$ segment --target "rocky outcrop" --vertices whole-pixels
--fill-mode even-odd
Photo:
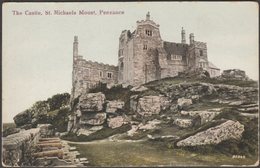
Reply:
[[[192,99],[196,99],[197,98],[193,96],[195,95],[199,95],[199,98],[203,98],[204,96],[215,95],[217,94],[216,89],[215,89],[213,84],[207,83],[195,82],[187,83],[189,82],[185,82],[178,84],[174,84],[156,88],[157,89],[162,93],[163,93],[168,97],[169,97],[173,100],[177,100],[180,98]]]
[[[203,68],[197,68],[195,69],[189,69],[182,72],[179,72],[178,76],[184,78],[196,78],[200,79],[205,78],[209,78],[210,76],[210,75],[207,71],[202,69]]]
[[[214,85],[214,87],[216,90],[218,94],[218,97],[223,99],[226,100],[234,100],[239,99],[239,100],[244,102],[249,101],[249,102],[253,101],[253,102],[257,100],[257,96],[258,92],[257,88],[249,87],[242,87],[231,85],[219,84]]]
[[[182,109],[183,108],[187,107],[192,104],[192,100],[191,99],[179,98],[177,101],[178,106]]]
[[[133,92],[142,92],[147,90],[149,89],[143,86],[137,86],[135,87],[134,87],[130,90]]]
[[[93,112],[102,111],[103,109],[103,105],[105,101],[105,95],[103,93],[99,92],[97,93],[90,93],[81,95],[79,99],[79,107],[82,112]]]
[[[180,127],[181,128],[188,128],[192,126],[193,126],[193,120],[191,119],[184,119],[178,118],[174,120],[173,124],[174,124]]]
[[[83,113],[81,117],[80,116],[79,124],[82,125],[91,125],[95,126],[97,125],[101,125],[105,122],[107,115],[108,114],[100,112],[98,113]]]
[[[13,118],[15,123],[18,127],[21,126],[28,124],[30,124],[32,119],[32,118],[31,114],[32,115],[29,110],[27,110],[18,114]]]
[[[85,127],[81,128],[77,131],[77,135],[86,135],[87,136],[97,131],[102,129],[104,127],[102,126],[92,126],[90,127]]]
[[[185,139],[178,142],[177,141],[177,146],[194,146],[203,145],[218,144],[223,141],[225,140],[234,139],[240,139],[244,130],[244,125],[241,124],[237,121],[235,121],[229,120],[217,126],[213,127],[210,128],[204,131],[198,133]]]
[[[147,121],[149,122],[145,124],[142,123],[138,125],[138,129],[143,130],[149,130],[154,129],[162,122],[159,120],[155,119],[151,121]]]
[[[131,137],[135,135],[133,134],[136,134],[138,129],[139,129],[138,125],[131,125],[131,128],[128,132],[127,130],[127,135]]]
[[[109,113],[115,113],[117,111],[122,110],[124,106],[124,102],[123,101],[115,100],[113,101],[108,101],[108,102],[106,106],[106,112]]]
[[[170,102],[167,97],[161,96],[145,96],[141,98],[139,98],[137,105],[138,106],[131,109],[136,109],[136,111],[138,113],[143,116],[149,116],[154,114],[158,114],[163,110],[164,110],[170,106]],[[134,105],[136,104],[134,103],[133,103]]]
[[[249,80],[249,79],[246,75],[245,71],[238,69],[231,69],[227,70],[224,70],[220,77],[226,79],[231,80],[229,79],[234,80],[234,79],[237,80]]]
[[[172,141],[177,140],[180,138],[178,136],[172,135],[158,136],[160,135],[154,136],[149,134],[147,135],[148,139],[152,140],[156,140],[156,141],[160,140],[161,141],[165,140]]]
[[[201,124],[204,124],[212,120],[213,120],[213,118],[219,114],[220,114],[220,109],[208,109],[208,111],[181,111],[181,113],[180,114],[184,116],[188,116],[186,115],[194,117],[195,116],[199,116],[201,120]]]
[[[116,128],[121,127],[124,123],[124,118],[122,116],[119,116],[110,118],[107,119],[108,127],[112,128]]]

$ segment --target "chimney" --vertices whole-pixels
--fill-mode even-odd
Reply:
[[[146,20],[150,20],[150,13],[149,11],[146,15]]]
[[[194,44],[194,34],[192,32],[190,35],[190,44]]]
[[[184,30],[182,26],[181,37],[181,43],[186,44],[185,30]]]

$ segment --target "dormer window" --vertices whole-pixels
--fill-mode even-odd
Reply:
[[[152,36],[152,31],[150,30],[145,30],[145,34],[148,36]]]

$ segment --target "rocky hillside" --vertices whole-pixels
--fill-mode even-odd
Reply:
[[[68,132],[60,138],[73,141],[89,141],[107,138],[117,140],[123,139],[132,140],[144,140],[148,142],[160,144],[165,147],[172,148],[180,148],[204,153],[211,152],[219,152],[234,155],[256,155],[258,151],[258,119],[259,115],[258,98],[258,82],[248,79],[243,71],[235,70],[225,71],[222,76],[214,79],[210,78],[207,73],[202,71],[190,72],[185,72],[174,78],[168,78],[152,82],[136,87],[124,87],[120,85],[111,88],[107,88],[105,84],[101,84],[80,96],[72,101],[69,109],[69,94],[56,95],[45,101],[41,101],[36,103],[29,109],[17,115],[14,119],[17,126],[21,128],[33,127],[37,124],[42,123],[49,123],[53,125],[57,132]]]
[[[56,130],[61,132],[66,131],[68,119],[68,116],[70,112],[69,102],[70,100],[70,96],[67,92],[62,94],[57,94],[48,99],[43,101],[39,101],[35,103],[28,109],[20,113],[14,117],[14,121],[16,125],[17,129],[27,129],[34,128],[39,124],[47,124],[45,123],[52,124],[56,129]]]
[[[198,78],[185,73],[177,77],[165,79],[151,82],[141,86],[124,88],[120,85],[109,89],[102,85],[96,88],[74,100],[72,108],[74,112],[69,117],[68,134],[62,138],[74,141],[88,141],[107,138],[118,139],[130,139],[134,140],[141,139],[161,143],[168,147],[180,148],[199,151],[201,152],[218,151],[230,154],[253,155],[257,153],[257,140],[258,118],[259,114],[258,109],[258,83],[247,79],[243,80],[234,78],[232,79],[219,78],[213,79],[207,77],[207,75],[202,75]]]

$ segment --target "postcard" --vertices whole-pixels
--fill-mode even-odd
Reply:
[[[3,3],[2,18],[2,124],[2,166],[7,167],[19,166],[46,167],[64,166],[73,167],[77,166],[118,167],[188,167],[201,166],[208,167],[233,166],[259,166],[259,105],[258,100],[259,88],[259,15],[258,4],[254,2],[195,2],[137,2],[26,2],[22,3],[10,2]]]

